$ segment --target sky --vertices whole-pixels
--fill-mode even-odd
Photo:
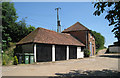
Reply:
[[[56,12],[55,8],[60,7],[59,13],[61,24],[61,29],[63,30],[69,27],[77,22],[79,22],[91,30],[101,33],[105,38],[105,46],[108,47],[108,45],[112,45],[113,43],[114,42],[118,40],[115,37],[114,39],[114,34],[111,32],[113,28],[113,26],[108,26],[109,22],[104,18],[106,14],[106,13],[103,14],[99,16],[94,16],[93,14],[95,10],[94,6],[95,5],[91,3],[93,2],[14,2],[14,5],[18,16],[19,16],[17,21],[23,20],[21,19],[25,17],[27,25],[31,25],[35,27],[35,28],[40,27],[56,31],[57,25],[57,10]]]

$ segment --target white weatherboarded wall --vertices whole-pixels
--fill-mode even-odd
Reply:
[[[110,47],[109,48],[109,52],[120,52],[120,46],[112,46]]]
[[[81,47],[77,47],[77,59],[80,58],[84,58],[84,54],[85,53],[81,52]]]

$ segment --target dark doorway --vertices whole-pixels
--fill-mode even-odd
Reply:
[[[93,56],[94,54],[94,46],[93,48]]]
[[[61,60],[66,60],[66,46],[64,46],[56,45],[55,48],[55,59],[56,61]]]
[[[70,46],[69,49],[69,59],[77,59],[77,47],[73,46]]]
[[[36,51],[37,49],[36,54],[37,62],[43,62],[48,61],[52,61],[52,45],[42,44],[37,44],[36,47]]]

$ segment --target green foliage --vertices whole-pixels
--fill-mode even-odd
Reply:
[[[9,42],[13,40],[12,39],[10,36],[12,33],[12,29],[15,25],[15,21],[17,20],[16,11],[14,7],[14,4],[9,2],[3,2],[2,5],[2,39],[3,47],[2,45],[3,50],[7,49],[9,46]]]
[[[35,30],[35,27],[34,27],[30,25],[27,29],[28,29],[28,33],[30,33]]]
[[[6,61],[4,59],[2,65],[6,65]]]
[[[18,61],[17,56],[14,56],[14,65],[17,65],[18,63]]]
[[[0,29],[3,29],[1,30],[3,31],[0,30],[1,33],[2,31],[2,50],[4,51],[3,57],[3,61],[5,65],[9,65],[10,64],[14,61],[15,63],[13,55],[14,54],[14,50],[12,50],[16,47],[14,45],[16,44],[13,44],[19,41],[24,37],[34,30],[35,30],[35,27],[34,27],[30,25],[28,26],[25,21],[25,19],[20,20],[22,21],[16,22],[16,21],[18,17],[16,13],[16,11],[14,7],[14,3],[10,2],[3,2],[2,5],[2,18],[1,16],[2,20],[2,27],[0,24]],[[13,42],[12,46],[11,43],[11,42]],[[16,59],[16,63],[17,65],[17,61]]]
[[[22,21],[16,22],[16,21],[18,17],[16,13],[16,11],[14,7],[14,3],[8,2],[3,2],[2,5],[2,26],[0,27],[2,30],[2,44],[3,42],[2,48],[4,52],[9,47],[10,47],[9,41],[10,42],[18,42],[19,41],[24,37],[34,30],[35,30],[35,27],[31,26],[32,25],[28,26],[26,24],[25,19],[20,20]]]
[[[89,57],[91,52],[89,51],[91,50],[85,49],[84,50],[84,55],[85,57]]]
[[[104,48],[105,40],[104,36],[103,36],[99,33],[98,33],[95,31],[91,31],[95,38],[96,49]]]
[[[30,26],[32,25],[28,26],[26,25],[25,21],[24,17],[22,20],[16,23],[16,26],[18,27],[14,28],[15,30],[14,34],[15,34],[13,37],[14,41],[13,39],[13,42],[18,42],[19,41],[26,36],[31,32],[36,29],[34,28],[36,27]]]
[[[106,19],[109,21],[109,26],[114,26],[113,30],[112,31],[115,35],[115,36],[118,40],[119,46],[120,44],[120,1],[118,2],[98,2],[94,4],[94,8],[96,8],[96,11],[94,13],[95,17],[97,14],[98,16],[104,12],[107,12],[107,16],[106,14],[105,18]]]
[[[13,61],[13,57],[8,55],[5,53],[3,53],[3,58],[2,56],[3,60],[3,65],[11,65]]]

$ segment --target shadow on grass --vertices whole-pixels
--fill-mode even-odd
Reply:
[[[102,71],[98,70],[92,70],[94,71],[88,70],[89,71],[75,70],[71,70],[71,72],[67,73],[57,73],[55,74],[59,77],[66,78],[72,78],[70,77],[75,78],[80,78],[78,77],[83,78],[89,77],[90,78],[92,78],[93,76],[96,77],[94,76],[98,77],[102,77],[100,76],[105,77],[103,76],[107,77],[110,76],[108,77],[119,78],[118,76],[120,76],[120,72],[119,72],[115,70],[111,70],[103,69]]]
[[[120,55],[99,55],[99,57],[104,57],[115,58],[120,58]]]

